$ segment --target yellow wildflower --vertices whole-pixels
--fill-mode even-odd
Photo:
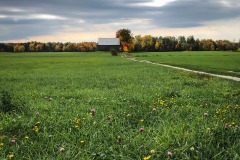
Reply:
[[[14,156],[13,152],[12,154],[11,152],[8,156],[9,159],[12,159]]]
[[[0,143],[0,147],[4,146],[4,143]]]
[[[150,155],[146,157],[144,157],[144,160],[148,160],[152,157]]]
[[[38,126],[34,126],[33,131],[35,131],[37,134],[39,130]]]
[[[142,120],[141,118],[140,122],[144,122],[143,118]]]
[[[80,143],[83,144],[84,142],[84,140],[80,140]]]
[[[27,135],[23,138],[28,139],[29,139],[29,135],[28,137]]]
[[[161,99],[159,103],[161,104],[159,105],[164,105],[164,101],[162,100]]]
[[[40,124],[39,120],[37,123],[36,121],[36,125],[40,125]]]

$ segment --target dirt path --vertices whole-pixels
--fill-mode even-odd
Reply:
[[[208,76],[218,77],[231,80],[236,81],[240,81],[240,78],[231,76],[221,75],[209,73],[200,71],[193,70],[179,67],[169,65],[158,63],[151,62],[146,60],[138,60],[134,58],[128,58],[126,59],[138,62],[151,64],[155,65],[162,66],[170,68],[172,68],[185,71],[196,73],[201,74],[210,75]]]

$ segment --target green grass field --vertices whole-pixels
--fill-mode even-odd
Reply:
[[[144,52],[142,53],[135,53],[133,54],[135,58],[141,59],[148,60],[153,62],[167,64],[195,70],[208,72],[210,73],[214,73],[233,76],[240,77],[240,53],[238,52],[222,52],[208,51],[206,52],[163,52],[153,53],[155,52],[149,53]]]
[[[240,121],[240,83],[228,80],[201,75],[148,64],[130,61],[124,58],[111,56],[110,53],[96,52],[94,53],[0,53],[0,62],[0,159],[15,159],[19,160],[38,159],[54,160],[59,159],[84,159],[121,159],[126,160],[157,159],[240,159],[240,131],[239,127]]]

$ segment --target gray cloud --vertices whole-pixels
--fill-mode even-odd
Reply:
[[[157,15],[155,17],[159,17],[159,19],[160,20],[156,21],[156,24],[161,26],[178,28],[185,27],[193,27],[200,26],[203,22],[219,20],[224,19],[235,18],[240,16],[240,7],[238,6],[225,6],[221,1],[205,0],[185,0],[183,1],[176,1],[172,2],[169,4],[160,8],[161,12]],[[232,1],[231,5],[234,2]],[[235,1],[236,3],[237,5],[237,1]]]
[[[196,27],[204,24],[205,22],[240,17],[240,11],[239,0],[229,0],[225,3],[218,0],[176,0],[171,2],[164,6],[156,7],[137,5],[141,3],[152,2],[148,0],[90,0],[86,1],[70,0],[53,0],[49,1],[25,0],[8,0],[6,1],[0,1],[0,26],[3,32],[0,32],[0,41],[26,38],[32,36],[47,35],[63,31],[65,25],[76,27],[89,30],[92,25],[105,24],[109,24],[117,22],[122,22],[123,20],[140,19],[149,19],[152,24],[142,24],[142,28],[146,29],[151,26],[159,27],[180,28]],[[132,29],[141,27],[129,24],[128,26]]]

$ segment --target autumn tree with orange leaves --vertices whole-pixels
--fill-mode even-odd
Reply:
[[[120,40],[121,50],[125,52],[129,52],[133,51],[134,47],[134,39],[132,35],[131,30],[127,29],[121,29],[117,31],[116,34],[116,38],[119,38]]]

